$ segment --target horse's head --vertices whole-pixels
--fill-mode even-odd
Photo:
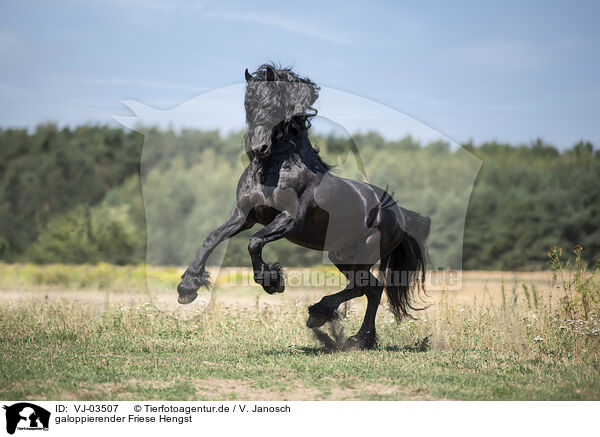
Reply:
[[[250,74],[246,68],[245,75],[247,83],[244,103],[248,128],[245,138],[246,151],[251,159],[255,157],[262,159],[273,153],[277,153],[276,146],[297,133],[308,128],[310,124],[309,119],[318,113],[312,106],[318,97],[319,88],[311,80],[299,76],[287,68],[278,68],[269,64],[263,64],[255,73]]]

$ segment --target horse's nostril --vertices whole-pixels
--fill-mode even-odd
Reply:
[[[262,144],[258,149],[259,154],[263,155],[267,153],[269,149],[269,146],[266,144]]]

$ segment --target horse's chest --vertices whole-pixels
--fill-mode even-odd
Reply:
[[[281,211],[296,212],[299,200],[297,192],[293,189],[289,187],[275,187],[263,185],[257,190],[250,193],[250,202],[254,207],[259,206],[266,206]]]
[[[270,169],[266,169],[253,180],[253,184],[246,197],[246,202],[253,207],[264,206],[272,208],[281,211],[296,212],[298,204],[298,194],[301,190],[302,180],[302,174],[298,166],[285,162],[280,166]]]
[[[262,185],[269,187],[282,189],[299,187],[305,175],[305,168],[296,164],[289,160],[275,162],[275,164],[263,170],[262,177],[258,178],[257,182]]]

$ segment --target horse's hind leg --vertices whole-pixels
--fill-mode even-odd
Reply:
[[[366,265],[357,266],[339,265],[335,264],[348,279],[349,283],[345,290],[322,298],[318,303],[309,307],[309,317],[306,324],[310,328],[316,328],[333,319],[340,304],[349,300],[366,294],[368,303],[363,323],[357,334],[347,339],[344,350],[361,349],[371,349],[376,347],[377,341],[375,321],[383,290],[383,284],[370,273],[370,266]]]
[[[365,279],[368,279],[370,266],[366,265],[356,265],[351,263],[351,259],[338,252],[329,252],[329,258],[346,278],[349,282],[345,289],[337,293],[323,297],[319,302],[309,307],[309,317],[306,324],[310,328],[316,328],[335,318],[337,308],[344,302],[363,295],[366,289]]]
[[[379,281],[369,272],[369,280],[371,284],[367,288],[365,293],[367,297],[367,307],[363,323],[357,334],[347,339],[343,349],[349,350],[352,349],[371,349],[376,347],[377,341],[376,328],[375,324],[377,311],[379,306],[383,290],[383,284]]]
[[[323,297],[319,302],[309,307],[309,317],[306,323],[309,328],[317,328],[332,320],[336,317],[336,311],[340,304],[351,299],[364,295],[364,288],[361,286],[355,283],[354,276],[347,270],[343,270],[338,266],[349,280],[348,286],[343,290],[337,293]]]

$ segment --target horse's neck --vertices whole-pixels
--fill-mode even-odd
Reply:
[[[286,143],[289,147],[289,152],[271,155],[267,160],[253,160],[254,172],[259,178],[262,181],[267,173],[279,172],[285,163],[291,163],[299,167],[314,173],[323,173],[329,171],[318,156],[310,141],[306,132],[301,132],[295,136],[282,141],[281,144]]]
[[[307,168],[314,172],[319,173],[323,173],[328,171],[327,167],[323,163],[323,162],[319,157],[317,151],[313,147],[308,137],[307,132],[304,132],[302,136],[298,140],[297,151],[298,155]]]

